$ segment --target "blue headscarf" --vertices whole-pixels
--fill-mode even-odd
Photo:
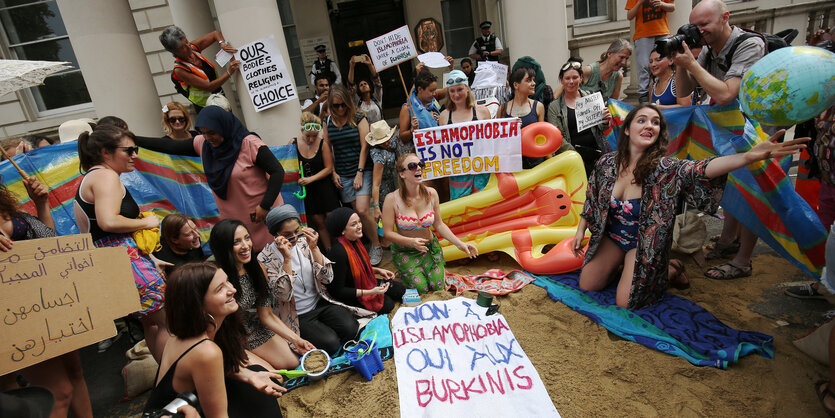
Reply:
[[[202,160],[208,184],[215,194],[222,199],[226,201],[228,182],[241,149],[243,140],[246,136],[252,134],[245,127],[238,118],[231,113],[218,106],[207,106],[201,110],[197,117],[195,127],[210,129],[223,137],[223,142],[217,147],[212,146],[208,141],[204,142],[202,149]]]
[[[411,109],[414,113],[413,116],[417,118],[419,122],[419,128],[421,129],[438,126],[437,116],[440,112],[438,104],[434,97],[433,98],[431,104],[427,107],[418,99],[414,91],[409,98],[412,104]]]

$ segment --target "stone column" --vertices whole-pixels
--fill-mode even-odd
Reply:
[[[216,30],[209,6],[207,0],[178,0],[169,2],[169,8],[174,24],[182,29],[186,34],[189,40],[195,39]],[[235,90],[232,83],[225,83],[222,87],[224,93],[232,106],[232,110],[237,116],[242,114],[240,107],[235,95]],[[202,52],[206,57],[214,61],[214,57],[220,49],[216,43]],[[218,73],[222,74],[224,70],[218,68]]]
[[[112,115],[124,118],[131,130],[141,135],[161,136],[159,98],[130,8],[127,1],[97,0],[58,0],[57,3],[98,117]]]
[[[679,27],[685,24],[689,23],[689,16],[692,10],[692,0],[675,0],[675,11],[667,15],[668,24],[671,34],[675,34]]]
[[[270,35],[274,36],[283,57],[291,80],[296,80],[293,76],[279,12],[275,0],[213,0],[222,32],[227,40],[237,46],[245,44]],[[247,128],[259,134],[267,145],[286,145],[289,139],[299,134],[300,103],[296,98],[269,109],[256,113],[246,89],[241,80],[239,72],[234,77],[239,86],[237,93]]]
[[[535,58],[541,66],[547,82],[552,86],[556,86],[559,82],[558,78],[559,68],[569,59],[567,20],[564,2],[551,0],[504,0],[502,5],[504,32],[508,39],[501,39],[502,43],[509,51],[510,65],[523,56],[530,56]]]

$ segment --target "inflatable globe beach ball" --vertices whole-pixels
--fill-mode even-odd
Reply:
[[[821,48],[809,46],[783,47],[770,53],[758,61],[743,75],[740,87],[739,97],[743,112],[749,117],[765,125],[787,126],[796,124],[815,117],[835,103],[835,54]]]

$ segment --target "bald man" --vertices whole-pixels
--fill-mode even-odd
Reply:
[[[729,25],[729,12],[725,3],[720,0],[703,0],[692,9],[689,19],[690,23],[698,27],[702,36],[702,49],[696,59],[686,44],[682,53],[672,53],[672,59],[678,70],[676,74],[677,97],[688,97],[698,84],[709,98],[699,97],[693,103],[728,104],[737,98],[742,76],[754,63],[766,54],[764,39]],[[751,257],[757,238],[755,234],[743,226],[729,212],[724,212],[726,218],[720,238],[708,254],[709,258],[722,258],[734,255],[732,261],[709,268],[704,274],[710,278],[724,280],[750,276],[752,272]],[[729,53],[735,43],[738,43],[732,55]]]

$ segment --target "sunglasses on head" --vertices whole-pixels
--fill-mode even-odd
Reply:
[[[569,61],[561,67],[561,71],[565,71],[569,69],[570,68],[579,69],[582,67],[582,63],[581,63],[574,61]]]
[[[184,123],[186,122],[186,118],[184,117],[169,117],[168,119],[169,123],[179,122],[180,123]]]
[[[318,132],[322,130],[322,125],[319,123],[314,123],[310,122],[312,123],[306,123],[302,125],[302,129],[306,132]]]
[[[399,171],[407,171],[405,170],[413,171],[417,170],[419,166],[421,170],[425,168],[425,164],[422,160],[418,162],[411,162],[404,168]]]
[[[455,78],[450,78],[446,81],[447,86],[452,86],[467,81],[467,78],[459,77],[453,77]]]
[[[344,103],[332,103],[331,106],[336,109],[337,108],[345,108],[348,106]]]
[[[135,146],[131,147],[116,147],[119,149],[124,149],[128,155],[138,154],[139,148],[138,146]]]

